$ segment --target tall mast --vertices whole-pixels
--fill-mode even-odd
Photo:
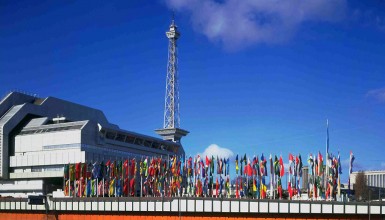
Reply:
[[[179,99],[179,91],[177,57],[177,40],[180,36],[180,35],[175,24],[174,18],[173,18],[170,25],[169,29],[166,33],[167,38],[169,39],[168,50],[167,76],[166,81],[165,105],[164,114],[164,128],[180,128]]]
[[[180,128],[179,98],[178,66],[177,47],[177,41],[180,36],[180,32],[178,32],[177,27],[174,20],[174,16],[173,14],[169,30],[165,32],[168,39],[168,61],[167,65],[166,88],[165,99],[164,118],[163,129],[155,130],[157,134],[163,137],[163,139],[175,142],[179,142],[182,137],[187,135],[189,132]]]

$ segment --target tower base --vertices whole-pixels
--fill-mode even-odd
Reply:
[[[190,132],[179,128],[165,128],[163,129],[158,129],[154,131],[159,135],[162,136],[164,140],[180,143],[181,138],[185,136]]]

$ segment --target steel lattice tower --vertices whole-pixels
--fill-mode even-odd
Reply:
[[[163,129],[155,130],[159,135],[163,136],[164,139],[176,142],[180,142],[180,138],[188,134],[188,132],[180,128],[179,98],[178,68],[177,51],[177,39],[181,36],[177,29],[173,18],[169,28],[169,29],[166,33],[166,35],[169,40],[168,49],[168,60],[167,69],[166,86],[165,101],[164,118],[164,122]]]
[[[167,38],[169,39],[168,52],[167,76],[166,81],[165,107],[164,114],[164,128],[180,128],[179,99],[178,77],[177,60],[177,40],[180,35],[175,24],[174,19],[173,19],[169,29],[166,33]]]

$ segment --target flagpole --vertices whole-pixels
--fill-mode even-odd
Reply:
[[[328,169],[329,161],[329,132],[328,127],[329,129],[329,123],[327,118],[327,131],[326,148],[326,163],[325,168],[326,166],[326,172],[325,170],[326,177],[324,178],[325,190],[325,200],[326,198],[326,192],[328,180],[329,174],[329,167]]]

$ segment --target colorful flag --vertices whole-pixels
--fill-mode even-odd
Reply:
[[[98,162],[96,162],[93,164],[92,173],[92,178],[94,179],[98,178],[100,171],[100,164],[99,166]]]
[[[280,176],[283,177],[285,173],[285,170],[283,160],[281,155],[279,160],[280,168]]]
[[[91,183],[92,183],[90,179],[88,179],[87,182],[87,184],[86,197],[90,197],[91,196],[92,188]]]
[[[117,160],[116,167],[116,176],[118,177],[122,176],[123,166],[123,164],[121,160],[119,160],[118,162]]]
[[[74,181],[75,179],[75,165],[74,164],[70,164],[69,167],[69,177],[71,181]]]
[[[115,192],[115,179],[111,179],[109,186],[109,194],[110,196],[114,196]]]
[[[129,161],[130,160],[126,159],[123,164],[123,168],[125,171],[124,173],[125,175],[126,178],[129,174]]]
[[[111,163],[110,166],[110,178],[114,178],[116,176],[116,172],[115,167],[116,161],[115,161]]]
[[[349,169],[349,173],[350,175],[353,171],[353,163],[355,159],[353,152],[351,150],[350,154],[350,158]]]
[[[110,160],[108,160],[105,165],[106,169],[105,177],[109,178],[110,176],[110,167],[111,163]]]
[[[103,181],[100,181],[98,187],[98,195],[103,195]]]
[[[274,165],[274,172],[275,170],[274,174],[278,176],[280,175],[280,165],[277,157],[275,154]]]
[[[76,179],[80,179],[81,175],[81,163],[76,163],[75,168],[75,177]]]
[[[226,175],[229,175],[230,167],[230,161],[228,157],[227,160],[227,166],[226,171],[227,171]]]
[[[318,165],[319,163],[318,168],[318,174],[320,177],[323,173],[323,158],[321,153],[319,151],[318,156]]]
[[[69,164],[65,164],[64,167],[64,179],[68,179],[69,177]]]
[[[96,196],[96,187],[97,189],[96,183],[96,179],[91,179],[93,180],[88,180],[88,182],[91,182],[91,194],[92,196]]]
[[[236,174],[238,175],[239,166],[238,163],[238,153],[236,156],[235,162]]]

